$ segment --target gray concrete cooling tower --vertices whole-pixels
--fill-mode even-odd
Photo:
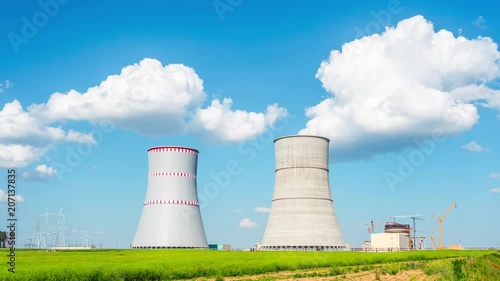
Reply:
[[[328,150],[329,140],[323,137],[300,135],[279,138],[275,140],[276,173],[274,194],[272,202],[271,210],[260,249],[265,250],[326,250],[330,251],[346,249],[335,214],[332,197],[330,192],[328,162]]]
[[[208,248],[200,212],[197,194],[196,179],[198,151],[192,148],[172,146],[161,146],[148,149],[148,157],[149,167],[147,191],[142,213],[133,243],[131,248],[138,249],[183,248]]]

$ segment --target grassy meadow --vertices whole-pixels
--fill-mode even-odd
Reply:
[[[0,280],[168,280],[191,279],[204,277],[219,280],[229,277],[252,275],[262,275],[285,271],[295,271],[317,269],[328,269],[323,275],[328,276],[339,275],[366,270],[376,270],[381,274],[393,274],[402,270],[416,268],[423,270],[427,275],[433,275],[442,280],[500,280],[500,252],[495,250],[481,251],[453,251],[449,250],[382,253],[332,252],[240,252],[197,250],[92,250],[48,252],[44,251],[20,250],[16,251],[16,273],[8,272],[8,252],[2,249],[4,260],[0,274]],[[312,273],[302,274],[297,273],[296,278],[307,277]]]

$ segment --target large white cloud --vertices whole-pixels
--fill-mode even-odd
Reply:
[[[180,64],[173,64],[163,67],[161,63],[154,59],[144,59],[140,63],[124,67],[119,75],[111,75],[98,86],[89,88],[85,93],[80,93],[75,90],[71,90],[67,93],[53,93],[47,103],[30,106],[30,111],[46,120],[86,120],[95,122],[106,119],[112,122],[117,126],[150,135],[159,135],[181,132],[186,128],[184,119],[189,109],[199,106],[204,100],[203,83],[193,69]]]
[[[119,127],[132,130],[149,136],[160,136],[186,133],[192,130],[207,133],[211,136],[223,141],[239,141],[254,137],[264,131],[268,125],[272,125],[284,110],[272,105],[266,113],[257,113],[231,109],[232,99],[224,99],[222,103],[218,100],[213,100],[210,106],[204,109],[202,107],[207,95],[203,92],[203,82],[192,68],[179,64],[172,64],[164,66],[157,59],[143,59],[140,63],[124,67],[119,75],[111,75],[98,86],[90,88],[84,94],[71,89],[68,93],[56,93],[51,96],[47,103],[32,106],[28,109],[36,115],[46,120],[86,120],[93,122],[104,120],[110,121]]]
[[[433,25],[420,15],[398,22],[397,27],[389,27],[381,34],[375,34],[344,44],[341,51],[333,49],[328,60],[322,62],[316,76],[322,82],[323,86],[333,96],[314,106],[307,108],[306,115],[311,119],[300,133],[320,135],[330,138],[334,161],[369,157],[377,153],[390,151],[413,144],[415,139],[429,137],[434,133],[438,132],[444,135],[452,135],[468,130],[477,123],[479,117],[475,101],[481,100],[480,105],[500,109],[499,92],[490,89],[484,84],[500,77],[499,54],[496,43],[489,38],[467,39],[461,36],[457,37],[445,30],[435,32]]]
[[[206,135],[219,141],[242,141],[257,136],[273,125],[280,118],[286,115],[286,110],[275,105],[268,106],[266,112],[262,113],[231,109],[232,99],[224,99],[222,103],[216,99],[207,107],[203,108],[206,98],[203,88],[203,82],[192,68],[179,64],[162,65],[157,59],[143,59],[140,63],[127,66],[122,69],[120,74],[108,76],[100,85],[89,88],[84,94],[72,89],[66,93],[53,93],[46,103],[30,105],[26,111],[17,100],[6,104],[0,113],[0,168],[22,167],[40,159],[55,142],[71,142],[97,144],[92,134],[86,134],[70,129],[66,131],[54,125],[68,120],[79,121],[88,121],[94,124],[104,122],[150,136],[161,136],[193,132]],[[25,177],[37,174],[32,172]]]

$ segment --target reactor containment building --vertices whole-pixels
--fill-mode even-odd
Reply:
[[[346,249],[336,217],[330,190],[328,162],[329,153],[329,139],[317,136],[297,135],[279,138],[275,140],[275,156],[276,162],[274,194],[270,214],[260,248],[260,250],[308,250],[341,251]]]
[[[146,196],[141,216],[132,245],[132,249],[194,248],[208,248],[199,207],[196,182],[198,150],[186,147],[172,146],[159,146],[148,149],[148,182]]]

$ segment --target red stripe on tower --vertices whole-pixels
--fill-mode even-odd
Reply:
[[[189,205],[198,206],[200,205],[196,202],[187,200],[148,200],[142,205],[146,205],[163,204],[170,204],[185,205]]]

